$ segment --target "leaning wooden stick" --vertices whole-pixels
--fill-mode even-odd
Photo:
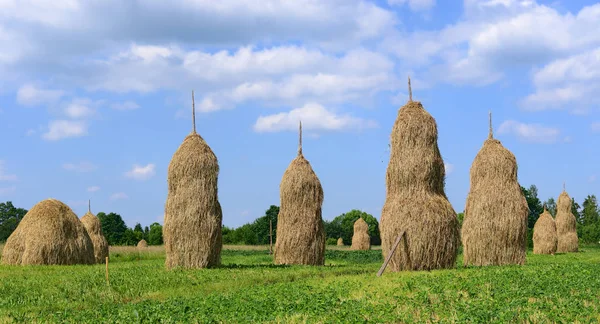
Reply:
[[[384,271],[391,259],[396,249],[400,242],[402,237],[405,233],[403,230],[397,237],[396,240],[385,261],[381,267],[377,274],[378,277],[382,275]]]
[[[106,279],[107,285],[110,285],[109,280],[109,271],[108,267],[109,257],[107,257],[105,258],[106,268]]]

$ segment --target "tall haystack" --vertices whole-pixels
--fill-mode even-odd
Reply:
[[[220,264],[222,243],[221,235],[222,217],[222,212],[218,197],[217,187],[219,168],[217,158],[211,149],[200,135],[196,133],[195,120],[195,108],[192,91],[192,100],[193,130],[185,139],[173,156],[168,169],[168,195],[165,207],[165,217],[163,231],[164,242],[166,253],[166,268],[170,269],[175,267],[192,268],[200,268],[213,267]]]
[[[490,265],[524,264],[526,255],[527,219],[529,209],[526,200],[521,191],[517,176],[517,162],[515,156],[497,140],[493,138],[492,124],[490,111],[489,120],[489,131],[488,138],[474,159],[470,172],[470,191],[467,198],[462,230],[462,236],[464,260],[465,265],[485,266]]]
[[[533,254],[554,254],[557,249],[558,240],[555,220],[553,218],[551,214],[546,210],[546,206],[544,204],[544,212],[540,216],[536,222],[533,229]]]
[[[137,248],[147,248],[148,246],[147,242],[144,239],[140,240],[137,244]]]
[[[576,219],[572,212],[572,202],[563,185],[563,192],[559,195],[557,203],[556,225],[558,238],[558,242],[557,253],[578,252],[578,238],[576,230]]]
[[[100,221],[95,215],[91,213],[90,201],[88,204],[88,212],[80,219],[85,228],[92,242],[94,249],[94,254],[96,263],[105,263],[105,258],[109,256],[109,248],[108,243],[103,233]]]
[[[321,184],[310,164],[304,157],[302,151],[302,126],[300,122],[298,155],[290,164],[284,174],[280,186],[280,208],[277,225],[277,237],[274,255],[274,264],[289,264],[324,265],[325,241],[325,235],[321,210],[324,197]]]
[[[409,78],[409,102],[400,108],[391,134],[390,157],[386,177],[386,200],[383,207],[380,225],[383,257],[386,258],[398,235],[404,230],[408,247],[399,246],[387,267],[392,271],[411,270],[425,270],[454,267],[459,245],[458,223],[457,216],[445,194],[444,188],[445,168],[437,143],[438,134],[436,121],[423,107],[420,102],[412,100],[412,96]]]
[[[94,248],[91,240],[82,223],[73,211],[65,204],[55,199],[46,199],[35,205],[23,218],[15,230],[7,240],[3,250],[2,263],[18,265],[61,265],[84,264],[93,264],[95,260],[94,255]]]
[[[361,216],[354,224],[354,228],[352,240],[352,244],[351,249],[354,250],[370,250],[370,237],[368,231],[368,225]]]
[[[344,243],[342,238],[340,238],[342,237],[338,238],[337,242],[337,246],[344,246]]]

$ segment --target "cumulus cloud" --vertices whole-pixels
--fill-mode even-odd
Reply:
[[[406,4],[408,4],[411,10],[416,11],[420,11],[429,10],[434,6],[436,1],[434,0],[389,0],[387,1],[390,6],[398,6]]]
[[[17,102],[24,106],[36,106],[42,104],[48,103],[52,103],[58,101],[64,94],[64,92],[59,90],[42,89],[32,84],[25,84],[18,89],[17,94]]]
[[[63,164],[63,169],[70,171],[80,172],[82,173],[89,172],[93,171],[97,169],[97,166],[92,163],[88,161],[81,161],[83,162],[75,163],[67,163]]]
[[[116,110],[134,110],[139,108],[140,106],[136,103],[132,101],[124,101],[126,102],[119,103],[115,103],[111,105],[112,108]]]
[[[116,193],[115,193],[110,196],[110,200],[120,200],[127,199],[129,198],[127,194],[123,192],[118,192]]]
[[[131,178],[137,180],[145,180],[150,178],[155,175],[155,165],[151,163],[148,164],[144,166],[143,166],[136,164],[135,164],[131,170],[126,172],[125,175],[126,177]]]
[[[87,135],[87,125],[84,121],[61,120],[51,120],[48,125],[48,131],[42,135],[42,139],[49,141],[55,141],[63,139],[70,138],[79,137]]]
[[[100,190],[101,188],[98,186],[90,186],[92,187],[88,187],[87,190],[89,192],[96,192]]]
[[[64,111],[67,117],[74,119],[83,119],[88,118],[96,114],[95,109],[91,107],[93,104],[91,100],[87,99],[82,99],[75,99],[70,103],[66,106]]]
[[[257,120],[254,126],[254,131],[259,132],[298,131],[299,121],[302,121],[303,128],[307,130],[340,130],[370,128],[378,126],[375,121],[358,118],[347,114],[343,115],[339,115],[316,103],[309,103],[301,107],[294,109],[288,112],[279,113],[266,116],[260,116]]]
[[[556,128],[548,127],[538,124],[533,123],[533,124],[524,123],[512,120],[507,120],[501,124],[498,130],[498,134],[507,134],[515,136],[520,140],[524,141],[524,142],[548,144],[557,142],[559,140],[560,130]]]

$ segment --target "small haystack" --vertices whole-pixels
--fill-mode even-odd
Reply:
[[[533,254],[554,254],[557,249],[558,240],[555,220],[553,219],[551,214],[547,210],[544,204],[544,212],[540,216],[536,222],[533,229]]]
[[[280,208],[277,225],[277,238],[275,246],[274,259],[275,264],[324,265],[325,241],[325,235],[321,211],[324,197],[321,184],[310,164],[304,157],[302,151],[302,126],[300,122],[298,155],[290,164],[284,174],[280,186]]]
[[[15,230],[7,240],[3,250],[2,263],[18,265],[61,265],[84,264],[93,264],[95,260],[94,255],[94,248],[89,236],[80,220],[67,205],[55,199],[46,199],[35,205],[23,218]]]
[[[352,243],[351,250],[370,250],[370,237],[368,231],[368,225],[361,216],[354,224],[354,230],[352,239]]]
[[[445,194],[444,188],[445,168],[437,143],[438,134],[436,121],[423,107],[420,102],[412,101],[412,96],[409,78],[409,102],[400,108],[391,134],[390,157],[386,177],[386,200],[382,210],[381,223],[382,254],[385,260],[398,235],[404,230],[408,247],[398,247],[388,266],[391,271],[412,270],[426,270],[454,267],[459,245],[458,223],[457,216]]]
[[[92,242],[94,248],[94,252],[96,263],[104,263],[107,256],[109,256],[109,247],[106,239],[103,233],[100,221],[96,216],[91,213],[91,209],[90,202],[88,202],[88,212],[80,219],[85,228]]]
[[[192,102],[193,130],[185,139],[173,156],[168,169],[168,195],[165,207],[165,217],[163,231],[166,254],[166,268],[170,269],[175,267],[194,268],[214,267],[220,264],[222,243],[221,229],[222,223],[222,212],[218,197],[218,191],[217,187],[219,168],[217,158],[211,149],[201,136],[196,133],[194,100],[192,91]]]
[[[578,238],[576,230],[576,219],[572,212],[572,200],[567,193],[563,185],[563,192],[559,195],[557,203],[556,225],[558,238],[558,242],[557,253],[578,252]]]
[[[139,241],[137,245],[137,248],[141,248],[141,249],[145,248],[149,247],[148,246],[147,242],[143,239]]]
[[[462,236],[464,260],[465,265],[485,266],[490,265],[524,264],[526,255],[527,219],[529,210],[526,200],[521,191],[517,176],[517,162],[515,156],[497,140],[493,138],[492,124],[490,111],[489,120],[489,135],[474,160],[470,172],[470,191],[467,198],[462,230]]]
[[[340,238],[342,237],[338,238],[337,242],[337,246],[344,246],[344,243],[342,238]]]

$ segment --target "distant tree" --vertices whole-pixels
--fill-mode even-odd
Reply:
[[[106,214],[103,212],[99,212],[97,215],[100,221],[102,228],[103,233],[107,240],[109,245],[118,245],[125,244],[123,238],[125,233],[128,229],[125,223],[122,218],[119,214],[113,213]],[[129,231],[133,232],[130,228]]]
[[[574,198],[570,198],[572,199],[571,210],[571,211],[576,218],[577,222],[581,224],[582,220],[580,211],[581,207],[575,200]]]
[[[142,239],[139,239],[138,232],[135,231],[130,228],[127,228],[124,232],[121,241],[120,245],[129,245],[129,246],[133,245],[137,245],[137,243]]]
[[[270,222],[272,220],[273,232],[273,244],[276,240],[276,234],[277,220],[279,212],[279,206],[272,205],[265,211],[265,215],[258,218],[252,223],[252,229],[256,235],[256,244],[269,244]],[[245,244],[251,244],[246,242]]]
[[[597,223],[600,218],[598,208],[598,203],[595,195],[588,195],[585,199],[583,203],[583,208],[581,213],[582,223],[585,226],[591,225]]]
[[[536,185],[531,185],[528,189],[521,187],[522,192],[526,199],[528,206],[529,210],[528,219],[528,229],[532,229],[543,210],[542,202],[538,197],[538,191]]]
[[[134,235],[136,239],[136,243],[140,241],[145,238],[143,229],[140,223],[137,223],[134,227],[133,232],[134,230]]]
[[[0,242],[4,242],[11,235],[27,212],[27,210],[20,208],[16,208],[10,200],[5,203],[0,203]]]
[[[150,227],[146,226],[144,228],[144,236],[143,236],[146,241],[149,241],[149,228]]]
[[[380,245],[381,241],[380,237],[379,226],[377,219],[371,215],[365,212],[354,209],[349,212],[338,216],[327,226],[335,228],[339,227],[341,230],[340,236],[332,236],[327,238],[336,238],[342,237],[344,244],[349,245],[351,244],[354,230],[354,224],[358,218],[363,218],[369,227],[369,233],[372,245]],[[331,234],[336,234],[335,232]]]
[[[341,237],[342,237],[342,233],[343,231],[341,225],[341,218],[337,218],[331,221],[324,220],[324,228],[327,240],[328,239],[335,239],[337,245],[337,239]]]
[[[156,222],[152,224],[151,223],[149,230],[148,238],[147,241],[149,245],[162,245],[163,243],[163,236],[162,232],[163,226]]]
[[[545,203],[547,209],[550,214],[554,217],[556,216],[557,207],[556,205],[556,201],[554,200],[555,199],[551,197],[547,199]]]
[[[457,214],[458,224],[459,222],[459,228],[462,228],[462,224],[464,219],[464,211],[462,212]]]

